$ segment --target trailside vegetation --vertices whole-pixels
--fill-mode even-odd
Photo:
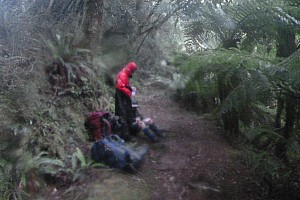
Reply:
[[[254,1],[249,2],[235,1],[222,2],[206,1],[192,1],[200,7],[189,14],[194,17],[187,19],[185,24],[186,44],[190,53],[180,61],[183,65],[182,71],[188,79],[183,89],[178,92],[184,102],[190,102],[188,106],[193,110],[200,113],[211,113],[223,128],[224,135],[232,141],[243,143],[249,159],[248,164],[253,167],[254,171],[264,178],[263,184],[273,198],[286,194],[286,190],[291,192],[289,198],[299,198],[297,192],[299,185],[299,151],[300,147],[299,140],[300,131],[299,126],[299,78],[299,30],[300,26],[299,15],[294,11],[299,10],[299,1]],[[252,146],[251,151],[246,143]]]
[[[150,1],[125,0],[0,0],[0,129],[1,133],[0,146],[0,187],[1,199],[37,199],[47,184],[53,184],[62,187],[82,179],[90,167],[106,167],[95,163],[86,156],[86,148],[78,146],[88,139],[83,123],[85,115],[90,111],[100,109],[113,111],[113,78],[110,74],[130,59],[134,59],[143,66],[144,74],[149,70],[159,73],[168,73],[168,64],[173,64],[183,76],[184,87],[178,89],[178,99],[191,109],[200,114],[209,114],[222,127],[223,133],[230,142],[237,144],[244,149],[240,159],[251,168],[255,174],[261,177],[261,183],[270,199],[281,198],[298,199],[300,186],[300,101],[299,34],[300,23],[299,0],[157,0]],[[64,195],[74,192],[78,199],[85,198],[80,190],[70,188]],[[184,39],[182,46],[178,35],[170,34],[174,29],[183,31]],[[163,67],[159,64],[167,57],[171,57]]]
[[[115,0],[111,1],[89,0],[33,0],[24,0],[16,1],[0,0],[0,100],[1,121],[0,158],[0,199],[37,199],[47,189],[46,185],[65,186],[82,179],[90,167],[107,167],[94,163],[89,157],[89,149],[80,145],[88,139],[83,123],[88,112],[100,109],[110,111],[114,111],[113,87],[114,83],[112,73],[130,59],[135,59],[147,69],[154,68],[163,58],[161,46],[155,42],[156,31],[174,15],[180,7],[174,9],[167,6],[170,1],[137,1],[133,0],[123,1]],[[67,196],[71,193],[80,199],[84,198],[82,191],[70,188],[63,196]]]

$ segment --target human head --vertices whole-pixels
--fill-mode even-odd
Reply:
[[[133,61],[129,62],[125,67],[125,71],[129,74],[127,75],[132,76],[134,72],[138,69],[138,65],[134,62]]]

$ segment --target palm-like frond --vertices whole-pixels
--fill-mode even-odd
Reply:
[[[50,10],[53,14],[57,14],[56,15],[60,13],[61,15],[65,15],[69,13],[82,12],[83,10],[84,0],[65,0],[67,1],[51,0],[48,6],[48,10]]]
[[[220,49],[221,50],[210,53],[205,52],[194,55],[186,62],[187,72],[190,73],[190,80],[187,85],[187,90],[192,90],[197,93],[199,97],[214,96],[214,98],[219,98],[219,103],[220,101],[219,91],[225,88],[230,92],[223,101],[221,98],[220,110],[220,114],[231,110],[235,110],[239,113],[240,118],[246,125],[250,125],[252,117],[259,115],[257,104],[268,105],[271,95],[271,85],[263,69],[271,64],[269,60],[251,55],[241,51]],[[209,89],[205,90],[206,85]]]
[[[297,51],[287,58],[281,62],[271,68],[267,69],[270,75],[272,75],[272,80],[274,81],[275,87],[277,87],[284,92],[294,97],[299,98],[300,98],[300,78],[299,80],[300,74],[300,69],[299,65],[300,61],[300,50],[297,50]]]
[[[279,39],[278,34],[278,30],[287,28],[296,32],[300,30],[300,22],[295,18],[285,11],[288,5],[280,1],[248,1],[242,2],[235,6],[229,6],[224,8],[225,12],[229,14],[236,22],[237,28],[241,30],[245,35],[243,42],[243,46],[252,46],[259,44],[263,44],[267,46],[274,41],[271,40]],[[288,10],[299,10],[294,7]]]
[[[206,38],[209,33],[213,37],[218,38],[219,44],[221,44],[225,47],[234,47],[238,42],[249,50],[253,51],[253,48],[258,44],[266,45],[271,45],[275,39],[279,39],[277,33],[279,29],[286,28],[293,31],[299,31],[300,22],[297,20],[298,16],[299,10],[296,6],[289,6],[289,4],[284,4],[281,0],[267,1],[245,1],[228,3],[228,4],[221,7],[210,3],[202,3],[198,2],[195,10],[193,11],[194,15],[189,22],[188,20],[185,29],[186,36],[188,39],[189,44],[192,44],[198,47],[208,46],[210,45],[205,45],[207,42]],[[232,41],[231,45],[226,43]],[[189,5],[191,7],[195,6],[194,4]]]
[[[90,54],[90,50],[81,48],[74,47],[74,42],[75,38],[74,34],[68,33],[66,34],[55,34],[55,36],[53,40],[47,39],[43,37],[42,38],[43,43],[53,57],[54,60],[59,60],[62,64],[76,62],[79,58],[83,59],[87,57],[86,56]]]
[[[206,3],[194,2],[194,4],[190,5],[191,9],[197,8],[191,18],[185,21],[186,24],[184,29],[186,40],[190,46],[194,46],[194,50],[209,49],[214,49],[223,42],[227,41],[234,38],[237,32],[235,23],[224,12],[221,8],[211,3]],[[188,9],[190,12],[192,10]]]
[[[55,0],[45,1],[41,0],[37,0],[28,5],[30,6],[29,7],[27,11],[33,13],[37,13],[41,14],[41,12],[45,12],[49,14],[56,20],[62,20],[71,15],[75,13],[77,13],[82,14],[83,10],[83,6],[85,2],[84,0],[63,0],[65,1]]]

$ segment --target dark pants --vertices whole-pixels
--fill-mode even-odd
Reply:
[[[132,108],[132,105],[131,98],[125,94],[121,91],[117,89],[116,88],[115,99],[115,115],[120,117],[122,120],[123,132],[123,136],[127,138],[129,127],[133,122],[135,119],[135,108]],[[123,139],[125,139],[124,137]]]

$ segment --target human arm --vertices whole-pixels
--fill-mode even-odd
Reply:
[[[132,94],[132,87],[129,86],[129,80],[128,76],[124,73],[123,73],[119,74],[119,75],[117,79],[116,85],[117,89],[118,89],[128,96],[130,97]]]
[[[146,124],[144,125],[149,125],[153,123],[153,120],[151,118],[147,118],[142,121]]]

